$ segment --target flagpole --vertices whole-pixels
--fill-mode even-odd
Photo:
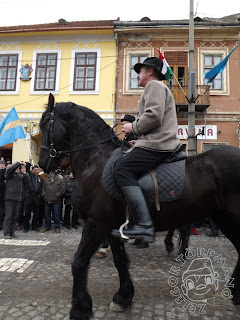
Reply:
[[[174,73],[173,74],[173,75],[175,79],[183,93],[188,102],[189,102],[189,100],[186,94],[181,85],[176,77]]]
[[[25,138],[25,142],[26,141],[29,153],[32,159],[32,163],[34,167],[34,162],[32,156],[32,154],[30,150],[29,144],[27,140],[27,138]]]

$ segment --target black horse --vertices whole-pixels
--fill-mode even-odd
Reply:
[[[91,258],[102,242],[110,233],[113,228],[118,228],[125,220],[124,203],[113,199],[104,190],[101,181],[102,171],[113,150],[118,146],[119,142],[113,131],[96,113],[91,110],[73,103],[57,103],[54,108],[54,97],[50,95],[47,109],[42,115],[40,126],[42,133],[42,143],[39,164],[46,172],[58,168],[63,158],[70,157],[76,183],[73,193],[75,207],[83,216],[85,220],[81,241],[72,264],[73,283],[72,306],[70,318],[75,320],[90,319],[92,312],[92,300],[87,289],[87,277],[89,264]],[[161,211],[157,212],[155,206],[150,207],[153,221],[156,231],[176,228],[180,226],[190,224],[207,216],[211,217],[219,228],[235,247],[239,257],[240,249],[240,150],[234,147],[225,146],[216,148],[204,153],[187,158],[186,165],[185,185],[183,195],[177,200],[161,204]],[[115,265],[118,270],[120,279],[120,288],[113,298],[112,307],[118,307],[123,309],[131,305],[134,294],[134,288],[129,272],[129,261],[124,246],[124,242],[110,237],[110,243]],[[234,304],[240,304],[240,258],[232,275],[234,279],[232,290]]]

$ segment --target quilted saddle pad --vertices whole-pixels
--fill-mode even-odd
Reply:
[[[165,202],[177,200],[182,194],[184,189],[185,171],[185,160],[175,161],[177,162],[163,163],[159,164],[156,168],[152,169],[156,176],[158,184],[160,202]],[[120,190],[116,184],[113,175],[113,171],[114,165],[118,159],[120,159],[123,155],[121,148],[117,148],[112,153],[104,168],[102,176],[102,183],[105,189],[111,197],[119,200],[122,199]],[[141,188],[147,201],[151,203],[155,203],[155,192],[153,179],[149,173],[145,173],[138,181]]]

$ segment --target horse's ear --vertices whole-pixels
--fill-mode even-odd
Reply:
[[[53,100],[55,100],[53,95],[51,93],[49,94],[48,105],[48,111],[51,112],[53,111],[54,107],[54,105],[55,101]]]

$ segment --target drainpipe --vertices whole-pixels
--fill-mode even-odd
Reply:
[[[117,104],[117,87],[118,71],[118,50],[119,52],[118,43],[118,33],[116,32],[114,32],[114,36],[116,45],[116,59],[115,80],[115,86],[114,103],[114,123],[113,125],[117,124],[116,123]]]
[[[239,119],[238,126],[238,131],[239,145],[239,149],[240,147],[240,121]]]

